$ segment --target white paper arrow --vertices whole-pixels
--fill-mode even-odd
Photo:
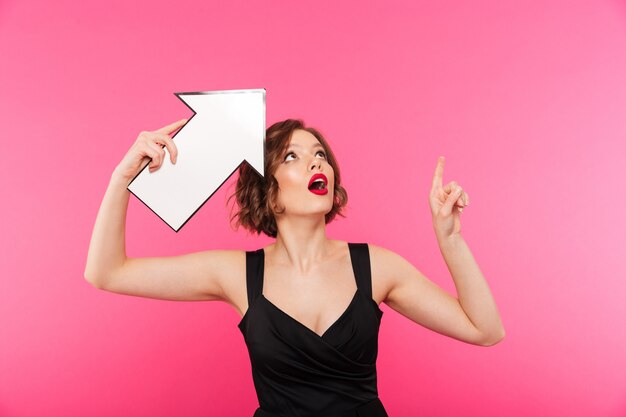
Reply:
[[[262,177],[264,170],[264,152],[266,109],[265,102],[266,89],[251,89],[180,93],[174,93],[195,113],[189,120],[173,137],[178,151],[177,161],[175,165],[171,163],[168,153],[159,169],[151,173],[146,165],[130,183],[127,189],[177,232],[235,171],[245,159]]]

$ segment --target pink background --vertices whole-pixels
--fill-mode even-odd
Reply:
[[[330,238],[376,243],[399,253],[445,290],[457,294],[433,233],[427,196],[438,155],[446,155],[444,182],[458,181],[470,195],[471,203],[462,216],[462,232],[492,289],[507,332],[506,340],[490,349],[466,344],[422,328],[384,305],[379,348],[379,394],[391,416],[626,416],[626,268],[625,264],[626,94],[626,4],[622,1],[557,1],[351,2],[150,1],[56,2],[4,0],[0,4],[0,115],[4,140],[0,153],[2,204],[0,307],[0,416],[251,416],[257,405],[246,347],[237,326],[239,314],[225,303],[159,301],[99,291],[82,279],[92,226],[111,173],[141,130],[152,130],[192,114],[172,93],[228,89],[267,88],[267,125],[288,117],[301,118],[327,135],[338,157],[350,199],[347,217],[329,225]],[[230,229],[225,201],[232,178],[177,235],[133,196],[130,201],[127,232],[128,256],[162,256],[214,248],[256,249],[271,242]]]

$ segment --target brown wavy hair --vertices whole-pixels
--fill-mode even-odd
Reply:
[[[264,157],[264,177],[260,176],[248,163],[242,163],[238,169],[239,173],[235,191],[228,199],[228,203],[234,197],[239,208],[231,210],[231,224],[236,218],[235,227],[242,226],[250,232],[258,234],[262,232],[271,237],[277,237],[277,227],[275,215],[285,211],[275,207],[279,186],[274,174],[282,161],[290,143],[293,132],[297,129],[305,130],[314,135],[323,147],[326,154],[326,160],[333,169],[335,181],[333,203],[332,209],[325,216],[325,224],[329,223],[338,215],[345,217],[342,212],[348,200],[347,193],[341,183],[341,177],[338,163],[328,143],[320,132],[312,127],[306,127],[303,121],[298,119],[289,119],[272,124],[266,131]]]

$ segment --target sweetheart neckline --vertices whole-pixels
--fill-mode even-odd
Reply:
[[[357,288],[354,293],[350,302],[338,318],[333,321],[332,323],[321,335],[316,332],[293,317],[277,306],[268,299],[261,292],[260,296],[270,305],[275,309],[290,319],[301,327],[307,330],[318,337],[323,339],[326,334],[347,315],[350,310],[355,303],[357,296],[359,292],[359,288]]]
[[[265,251],[263,247],[256,251],[261,253],[260,260],[260,266],[262,269],[260,280],[261,291],[257,294],[262,298],[276,310],[283,314],[303,328],[307,330],[321,339],[337,324],[344,318],[355,303],[358,293],[362,292],[358,286],[357,272],[354,268],[353,255],[351,248],[351,243],[348,242],[349,256],[351,261],[353,274],[354,278],[357,283],[357,288],[350,303],[339,317],[331,324],[329,328],[324,331],[321,336],[317,333],[300,322],[282,310],[265,297],[263,293],[263,284],[265,280]],[[252,305],[248,304],[248,307],[241,318],[237,326],[242,332],[244,323],[249,315]],[[372,303],[376,309],[376,313],[380,320],[384,313],[380,308],[379,303],[372,298],[368,296],[368,302]],[[259,297],[256,298],[257,302]]]

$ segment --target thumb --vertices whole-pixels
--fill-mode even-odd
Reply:
[[[447,197],[441,209],[441,214],[446,216],[450,215],[453,209],[455,204],[462,194],[462,188],[458,186],[455,190],[454,188],[451,193]]]

